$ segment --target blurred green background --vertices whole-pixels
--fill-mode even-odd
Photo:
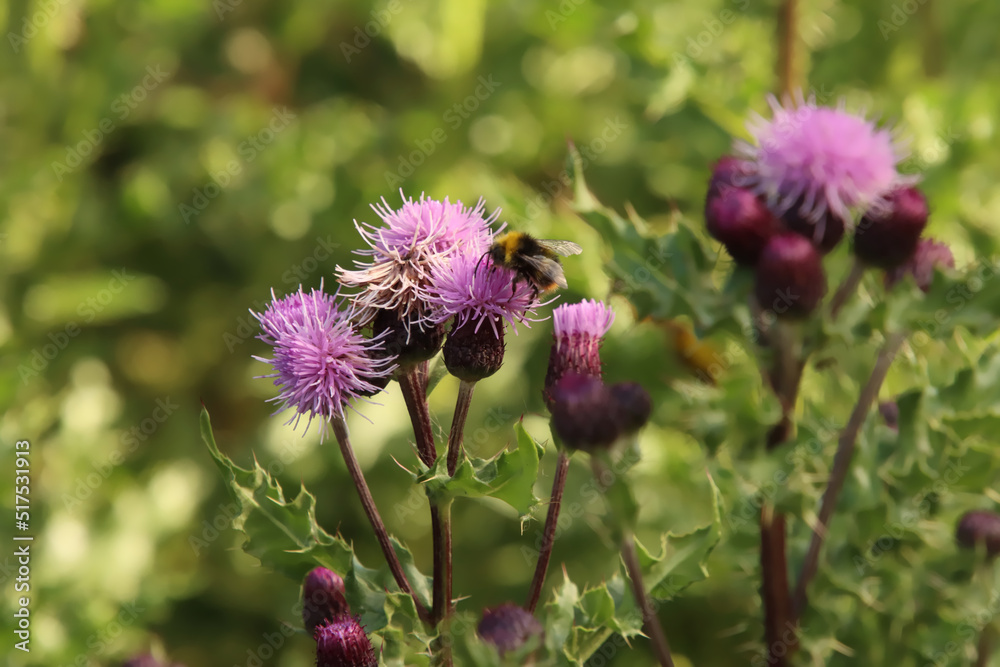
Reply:
[[[766,113],[766,94],[775,89],[777,2],[772,0],[492,2],[473,0],[320,1],[45,0],[3,3],[0,18],[6,43],[0,49],[0,290],[0,449],[8,472],[16,439],[32,442],[32,652],[11,656],[15,664],[110,666],[152,646],[189,666],[265,664],[286,667],[314,664],[312,639],[280,632],[294,617],[299,584],[262,569],[239,549],[240,539],[228,526],[227,496],[196,429],[202,402],[211,412],[220,448],[241,463],[255,456],[294,490],[301,479],[319,496],[320,522],[352,539],[366,563],[380,558],[335,447],[291,431],[264,401],[275,393],[252,354],[266,354],[247,313],[276,293],[332,282],[335,265],[347,266],[360,242],[352,221],[377,221],[369,206],[381,198],[398,207],[401,191],[502,208],[501,220],[543,237],[575,239],[586,252],[565,262],[570,286],[560,301],[607,296],[602,240],[568,210],[561,174],[570,137],[588,159],[587,180],[603,202],[621,211],[629,203],[655,226],[667,229],[675,212],[698,221],[710,163],[725,152],[751,112]],[[897,126],[911,147],[905,170],[922,173],[933,212],[930,232],[952,243],[960,267],[975,253],[971,239],[998,229],[1000,162],[995,126],[1000,115],[999,4],[988,0],[818,0],[801,4],[797,65],[820,103],[845,102]],[[748,665],[762,646],[753,531],[728,528],[710,564],[711,578],[664,608],[663,617],[681,665]],[[456,591],[470,610],[523,597],[533,569],[521,551],[535,542],[538,524],[521,529],[509,509],[489,502],[456,506]],[[373,423],[352,416],[352,437],[391,532],[405,539],[429,571],[428,521],[419,494],[392,458],[409,461],[408,426],[398,390],[393,386],[364,412]],[[675,414],[662,408],[644,438],[646,457],[637,471],[645,527],[685,531],[708,521],[707,452],[672,427]],[[505,368],[476,391],[469,445],[481,456],[507,445],[519,417],[539,439],[548,435],[539,393],[548,352],[548,322],[509,338]],[[633,320],[627,301],[613,299],[619,317],[604,350],[610,379],[638,379],[662,397],[679,370],[663,333]],[[554,551],[551,583],[564,563],[578,583],[599,582],[615,569],[616,552],[598,538],[585,515],[568,523]],[[11,550],[1,552],[5,638],[14,603]],[[445,380],[431,398],[439,425],[448,426],[456,384]],[[574,461],[565,498],[571,503],[590,470]],[[617,665],[652,664],[642,644],[610,661]],[[550,447],[537,493],[547,496],[555,456]],[[4,508],[13,510],[11,473],[0,479]]]

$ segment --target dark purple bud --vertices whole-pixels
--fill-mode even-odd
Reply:
[[[1000,515],[993,512],[981,510],[974,510],[967,513],[961,517],[956,530],[956,540],[960,546],[973,549],[983,545],[987,554],[991,558],[1000,553]]]
[[[551,411],[553,428],[563,444],[570,449],[580,449],[588,451],[609,447],[621,434],[621,415],[613,396],[600,379],[576,373],[566,374],[554,387]]]
[[[723,190],[729,188],[752,189],[754,166],[750,161],[728,155],[722,157],[714,164],[706,199],[709,199]]]
[[[857,226],[854,237],[854,254],[867,264],[885,269],[891,269],[902,265],[913,256],[928,219],[928,208],[925,196],[915,187],[902,187],[891,192],[880,206],[865,214]]]
[[[840,242],[845,233],[845,221],[838,216],[828,212],[818,220],[803,215],[800,211],[800,204],[797,203],[782,215],[782,221],[788,229],[810,240],[822,254],[827,254]]]
[[[755,295],[762,309],[774,312],[779,318],[800,318],[808,316],[818,306],[826,292],[826,280],[821,258],[811,242],[798,234],[788,232],[772,237],[761,254],[756,268]]]
[[[353,617],[347,614],[341,614],[328,623],[317,627],[314,635],[317,645],[317,667],[377,667],[378,661],[372,645],[357,617]]]
[[[893,430],[898,431],[899,410],[898,405],[895,401],[884,401],[879,403],[879,411],[885,422],[888,427]]]
[[[886,272],[885,281],[887,287],[891,287],[909,273],[923,292],[928,292],[933,281],[934,272],[936,268],[954,268],[954,258],[948,246],[932,239],[920,239],[915,251],[910,260],[901,266]]]
[[[706,226],[712,237],[722,242],[733,259],[742,265],[754,265],[767,240],[781,230],[780,223],[759,197],[750,190],[724,185],[707,196],[705,211]]]
[[[497,332],[485,322],[481,322],[477,332],[474,320],[470,320],[449,333],[443,348],[443,357],[448,371],[460,379],[468,381],[478,381],[495,374],[502,366],[505,349],[503,329],[503,322],[498,322]]]
[[[336,617],[350,613],[350,609],[345,597],[345,590],[342,578],[334,572],[324,567],[316,567],[308,573],[303,584],[303,608],[302,612],[304,627],[310,634],[314,634],[318,626]]]
[[[435,325],[422,322],[415,318],[411,321],[402,321],[394,311],[380,310],[373,320],[372,329],[373,337],[388,331],[383,340],[382,345],[375,350],[385,357],[395,357],[400,366],[412,365],[431,358],[441,349],[445,334],[443,325]]]
[[[543,626],[532,614],[519,606],[509,602],[492,609],[484,610],[483,617],[478,626],[477,632],[484,641],[495,646],[501,655],[521,647],[532,637],[541,637],[543,633]]]
[[[618,409],[622,430],[626,433],[634,433],[640,430],[649,420],[653,410],[652,400],[649,394],[640,384],[633,382],[623,382],[610,386],[609,391]]]

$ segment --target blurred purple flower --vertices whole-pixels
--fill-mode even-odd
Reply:
[[[911,258],[901,266],[886,272],[885,277],[885,283],[887,288],[891,287],[901,280],[908,274],[912,275],[919,288],[927,293],[932,285],[935,268],[947,268],[954,269],[955,265],[953,254],[947,244],[928,238],[923,238],[918,241],[916,249]]]
[[[768,99],[774,115],[770,121],[756,115],[747,125],[757,145],[737,141],[736,152],[755,163],[751,180],[756,191],[765,196],[778,216],[790,211],[817,224],[816,238],[822,238],[825,233],[825,217],[831,214],[846,222],[850,222],[852,209],[868,209],[879,204],[884,196],[896,186],[911,181],[898,173],[897,165],[905,153],[890,131],[861,116],[848,113],[841,104],[837,109],[817,106],[814,99],[804,100],[800,95],[796,101],[787,101],[783,106],[774,96]]]
[[[338,280],[346,287],[361,290],[353,298],[358,321],[363,324],[369,323],[380,310],[391,311],[407,324],[424,318],[427,313],[422,292],[430,284],[432,268],[448,261],[459,251],[466,248],[485,252],[492,235],[490,225],[496,218],[498,211],[486,218],[482,199],[475,207],[467,208],[459,201],[451,204],[447,198],[442,202],[421,196],[420,200],[406,199],[398,210],[392,210],[383,197],[381,204],[372,207],[385,224],[381,226],[355,222],[355,227],[371,248],[356,252],[369,258],[368,262],[356,261],[355,271],[337,267]]]
[[[297,413],[288,421],[297,427],[302,415],[308,414],[307,430],[314,416],[323,418],[322,433],[324,438],[328,420],[343,417],[343,406],[362,395],[370,395],[380,390],[374,383],[392,372],[394,361],[390,358],[376,359],[373,354],[380,342],[365,338],[354,328],[350,309],[341,309],[337,296],[324,293],[321,288],[306,295],[302,290],[279,299],[272,293],[272,301],[263,313],[250,312],[259,321],[262,331],[258,338],[274,348],[274,358],[253,357],[272,366],[274,373],[258,377],[272,377],[281,391],[277,397],[268,400],[281,404],[277,412],[294,407]]]

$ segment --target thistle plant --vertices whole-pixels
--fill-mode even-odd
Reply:
[[[244,470],[217,450],[205,412],[204,438],[242,511],[235,524],[248,535],[247,551],[302,583],[302,625],[316,642],[317,665],[581,665],[617,638],[642,644],[660,666],[676,664],[669,638],[684,635],[668,623],[671,602],[692,584],[708,577],[707,558],[723,535],[722,506],[751,496],[755,555],[747,569],[757,579],[762,605],[753,664],[820,664],[832,650],[812,630],[824,621],[820,600],[837,584],[824,565],[845,559],[844,503],[861,516],[882,505],[872,497],[860,504],[856,495],[890,493],[899,476],[916,474],[906,448],[920,447],[921,409],[954,423],[954,405],[897,381],[890,396],[882,388],[914,329],[937,341],[954,335],[958,326],[977,336],[1000,322],[1000,296],[991,295],[940,320],[941,307],[965,284],[947,244],[925,236],[934,206],[919,185],[920,176],[899,170],[905,151],[896,131],[847,110],[800,95],[769,99],[772,117],[754,116],[748,134],[712,165],[705,192],[704,223],[674,218],[672,229],[658,234],[633,210],[627,218],[600,203],[584,181],[582,157],[570,143],[568,172],[573,177],[575,211],[612,247],[605,265],[613,286],[607,298],[552,305],[568,294],[543,294],[488,256],[494,238],[503,228],[500,212],[422,196],[392,208],[385,199],[373,207],[380,223],[354,223],[364,247],[354,268],[336,268],[338,290],[300,288],[254,313],[271,356],[254,357],[270,366],[277,404],[294,428],[317,421],[322,441],[332,431],[384,562],[361,564],[348,536],[328,532],[315,518],[315,497],[303,488],[293,500],[260,465]],[[427,499],[432,572],[424,575],[409,548],[390,534],[355,455],[346,417],[394,390],[402,393],[412,431],[413,457],[398,462]],[[492,606],[453,587],[454,508],[483,497],[505,502],[523,526],[538,520],[541,534],[524,599]],[[552,341],[545,379],[532,389],[548,413],[549,430],[531,434],[522,422],[512,424],[513,442],[488,459],[464,447],[475,387],[513,369],[504,366],[508,336],[551,326]],[[647,523],[632,476],[643,467],[649,422],[704,445],[705,469],[688,471],[704,480],[707,524],[681,535]],[[587,471],[601,506],[589,522],[599,541],[620,555],[601,581],[578,585],[564,572],[560,584],[549,573],[572,462]],[[638,328],[665,322],[683,364],[657,388],[608,379],[600,349],[624,310]],[[975,509],[958,520],[954,541],[977,555],[980,569],[991,567],[1000,543],[997,514]],[[458,379],[454,410],[447,430],[427,399],[446,373]],[[542,460],[551,448],[556,460],[547,503],[536,497]],[[967,376],[942,390],[958,404],[974,401]],[[950,426],[949,437],[983,432],[991,421]],[[711,350],[712,370],[692,381],[687,370],[705,371],[694,350]],[[986,623],[976,647],[984,665],[994,634]],[[854,405],[837,415],[824,402],[824,390]],[[983,356],[977,382],[994,377],[991,357]],[[864,350],[838,364],[837,350]],[[727,540],[746,538],[731,520]],[[820,423],[830,434],[813,449]],[[859,470],[859,454],[878,471]],[[646,548],[651,531],[659,549]],[[667,258],[651,269],[648,257]],[[866,478],[865,491],[850,487]]]

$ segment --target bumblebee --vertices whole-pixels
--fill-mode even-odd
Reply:
[[[495,265],[505,267],[516,272],[514,285],[521,279],[532,285],[536,292],[543,293],[558,288],[567,288],[567,282],[558,257],[578,254],[582,252],[581,246],[570,241],[537,239],[524,232],[512,231],[497,236],[487,254]]]

